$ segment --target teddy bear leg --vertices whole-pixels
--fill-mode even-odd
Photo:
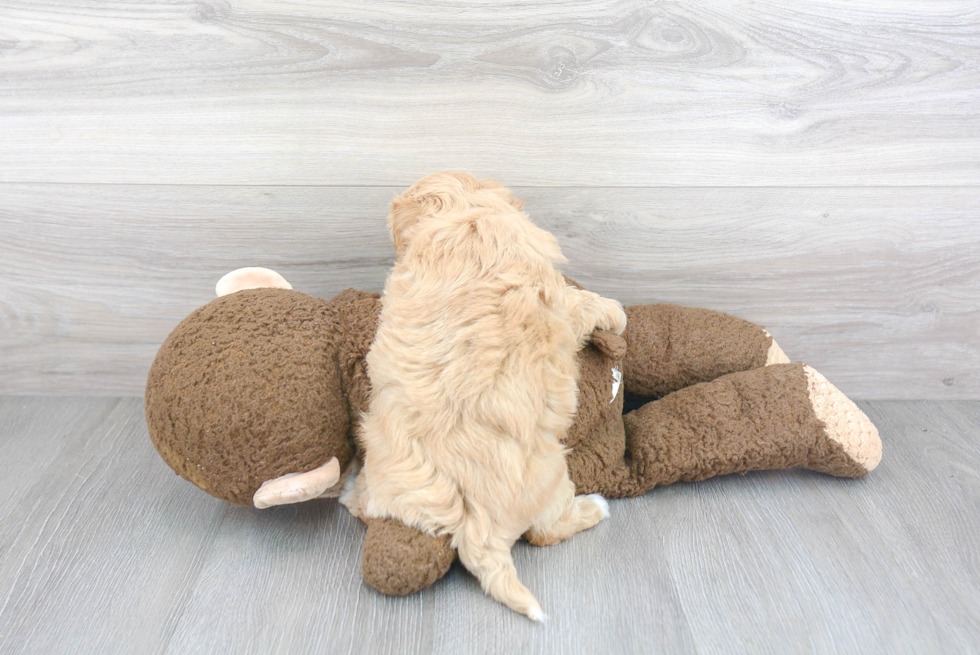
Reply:
[[[392,518],[368,519],[362,559],[362,573],[366,582],[380,592],[387,595],[402,596],[423,590],[445,575],[456,558],[456,550],[450,545],[451,535],[434,537]]]
[[[348,477],[344,491],[339,500],[355,516],[365,521],[367,526],[362,558],[362,574],[366,582],[378,591],[387,595],[400,596],[423,590],[445,575],[458,554],[451,544],[451,535],[433,537],[394,518],[365,518],[364,511],[367,501],[366,483],[362,469],[359,475]]]
[[[881,456],[881,443],[876,429],[860,409],[816,371],[802,363],[778,364],[743,372],[734,373],[669,394],[624,416],[631,467],[628,495],[639,494],[655,486],[678,481],[695,481],[719,475],[754,470],[804,467],[841,477],[860,477],[877,466]]]
[[[713,380],[723,375],[789,361],[771,335],[760,326],[721,312],[662,304],[626,306],[628,321],[623,335],[628,345],[623,371],[627,393],[643,397],[659,397],[697,383]]]
[[[593,527],[609,516],[609,507],[607,502],[600,494],[576,495],[575,485],[566,474],[555,490],[555,499],[549,507],[524,534],[524,538],[534,546],[549,546],[557,544],[579,532]]]

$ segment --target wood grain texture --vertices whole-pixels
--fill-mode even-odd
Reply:
[[[332,500],[260,511],[223,505],[174,476],[153,451],[142,421],[142,404],[136,399],[2,398],[0,404],[0,525],[0,652],[7,653],[451,653],[490,652],[553,653],[883,653],[974,652],[980,648],[980,560],[974,546],[980,536],[980,402],[862,402],[862,407],[879,426],[884,444],[883,464],[863,480],[841,480],[806,471],[767,472],[661,487],[639,498],[613,502],[610,520],[552,548],[516,547],[517,568],[551,617],[546,625],[535,625],[485,597],[474,579],[458,566],[431,589],[406,598],[385,598],[364,585],[358,573],[363,527]]]
[[[819,1],[743,0],[732,2],[561,1],[500,4],[494,1],[302,2],[278,0],[226,0],[135,2],[51,0],[0,0],[0,181],[32,182],[404,185],[435,169],[472,169],[526,185],[698,186],[777,185],[977,185],[980,180],[980,8],[973,0]]]
[[[166,645],[181,614],[189,590],[227,508],[217,499],[188,496],[179,478],[167,469],[148,442],[141,401],[133,399],[60,399],[51,403],[35,398],[1,398],[0,409],[0,525],[0,653],[154,652]]]
[[[629,303],[664,302],[722,310],[767,326],[791,357],[806,361],[855,398],[978,398],[980,388],[980,192],[972,188],[851,189],[685,189],[515,188],[533,219],[556,234],[570,262],[566,272],[594,290]],[[264,265],[279,270],[299,290],[328,298],[348,287],[379,291],[393,256],[383,219],[396,188],[130,186],[5,184],[0,205],[0,261],[4,261],[4,283],[0,288],[0,393],[141,394],[149,364],[166,335],[184,316],[213,297],[213,285],[222,274],[244,265]]]

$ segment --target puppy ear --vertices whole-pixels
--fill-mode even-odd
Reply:
[[[474,192],[481,188],[481,182],[471,175],[466,173],[447,172],[430,175],[416,183],[409,191],[414,197],[415,201],[418,205],[422,216],[430,214],[460,211],[472,207]]]
[[[387,220],[389,231],[396,253],[396,257],[400,258],[410,241],[410,232],[417,225],[421,213],[419,205],[412,198],[406,198],[404,194],[393,201]]]
[[[463,173],[452,173],[444,172],[430,175],[418,181],[393,201],[388,218],[388,226],[398,257],[406,249],[411,239],[412,231],[423,217],[445,212],[452,212],[465,209],[471,206],[471,196],[474,190],[478,188],[479,182],[471,175]]]

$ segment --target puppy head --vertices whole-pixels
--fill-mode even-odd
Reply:
[[[427,217],[460,212],[479,207],[523,210],[524,201],[515,198],[511,192],[492,179],[480,180],[469,174],[456,172],[439,172],[422,178],[393,200],[388,219],[388,226],[394,245],[397,257],[401,257],[411,240],[415,226]]]

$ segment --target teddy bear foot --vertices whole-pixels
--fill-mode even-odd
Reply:
[[[767,351],[765,366],[789,363],[791,361],[768,331],[764,331],[766,335],[771,341],[770,345]]]
[[[400,596],[411,594],[426,588],[445,575],[456,558],[456,550],[452,547],[450,535],[432,537],[413,527],[407,526],[394,518],[369,519],[364,545],[362,560],[362,573],[366,582],[380,592],[387,595]]]
[[[874,469],[880,461],[882,454],[882,445],[877,429],[864,413],[846,396],[817,371],[809,366],[804,366],[808,394],[816,417],[823,425],[823,434],[810,450],[807,468],[841,477],[859,477]]]

